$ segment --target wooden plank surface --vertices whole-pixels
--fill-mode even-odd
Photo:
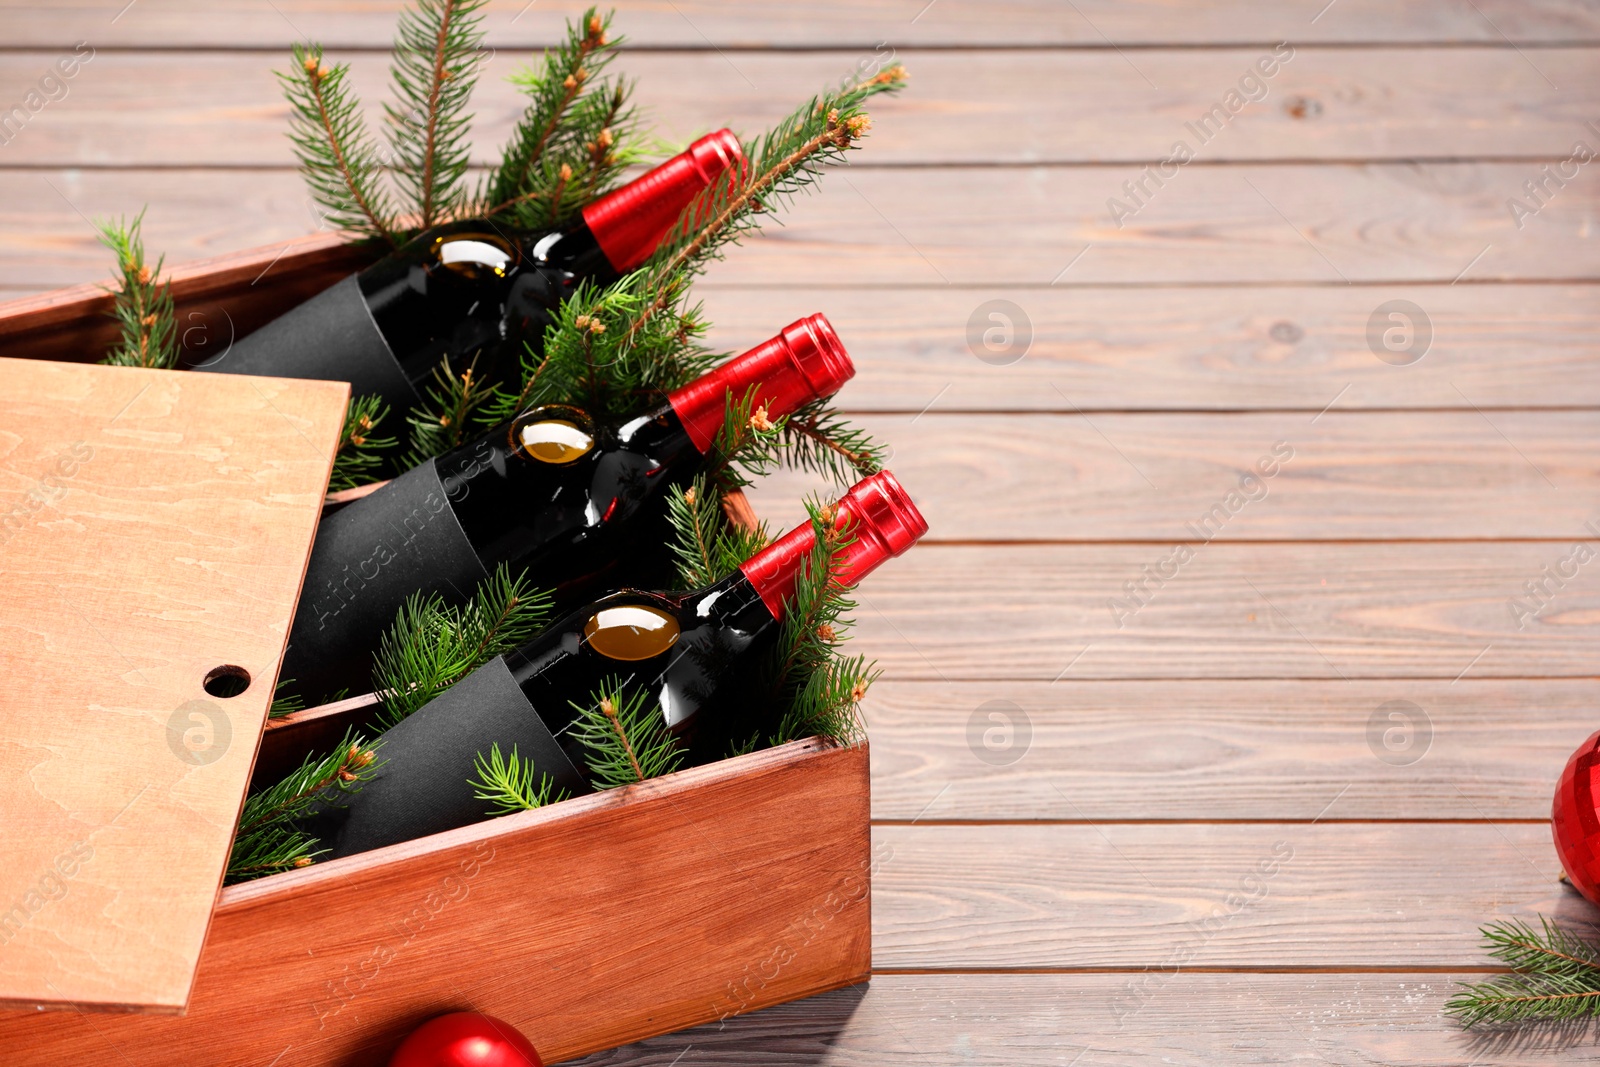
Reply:
[[[931,523],[930,539],[942,541],[1198,541],[1547,538],[1586,542],[1600,555],[1600,479],[1594,475],[1594,456],[1600,452],[1600,411],[1485,412],[1469,409],[1457,412],[1399,413],[1145,414],[1048,415],[962,414],[873,415],[856,421],[894,449],[890,462]],[[766,478],[751,495],[759,514],[779,529],[804,519],[802,497],[819,479],[797,471]]]
[[[871,103],[877,125],[862,160],[887,164],[1153,162],[1172,156],[1174,143],[1183,139],[1203,161],[1328,158],[1389,159],[1489,157],[1565,160],[1579,138],[1597,144],[1588,123],[1600,115],[1600,52],[1586,48],[1541,49],[1535,66],[1509,47],[1479,47],[1436,53],[1420,49],[1205,49],[1141,53],[1135,62],[1111,50],[1088,53],[1020,50],[977,64],[967,52],[882,48],[733,57],[716,51],[624,54],[615,69],[638,82],[636,99],[658,116],[656,135],[678,143],[725,124],[752,137],[823,87],[852,74],[868,77],[892,58],[910,68],[914,88],[901,97]],[[0,162],[7,166],[293,166],[286,130],[288,108],[272,70],[285,67],[282,57],[216,52],[189,53],[178,65],[166,53],[97,52],[66,84],[66,94],[9,138]],[[493,163],[527,99],[507,78],[529,61],[525,52],[498,49],[484,64],[472,101],[474,161]],[[352,64],[351,86],[374,112],[389,97],[388,56],[370,52],[333,57]],[[21,98],[49,66],[49,55],[0,51],[0,99]],[[1246,84],[1238,113],[1219,112],[1201,136],[1200,121],[1243,79]]]
[[[1100,822],[1081,825],[877,826],[873,834],[878,863],[873,895],[875,969],[1200,968],[1447,968],[1476,960],[1477,929],[1490,920],[1543,914],[1593,927],[1594,907],[1561,887],[1549,829],[1544,823],[1208,823],[1153,825]],[[1338,813],[1338,789],[1282,814],[1300,820]]]
[[[1570,546],[1547,542],[1204,544],[1161,590],[1149,583],[1147,605],[1132,612],[1124,586],[1172,555],[1171,545],[925,545],[868,578],[860,588],[857,636],[894,678],[1028,680],[1134,678],[1503,678],[1592,676],[1600,624],[1600,574],[1593,560],[1533,618],[1512,613],[1513,597],[1527,604],[1525,585],[1571,554]],[[1124,600],[1121,630],[1112,600]]]
[[[5,811],[0,879],[0,1003],[176,1012],[186,1005],[290,624],[344,412],[349,386],[0,359],[0,531],[5,576],[0,585],[0,670],[9,685],[0,724],[0,810]],[[207,684],[220,668],[244,685],[222,693]]]
[[[1114,1067],[1158,1063],[1166,1067],[1276,1067],[1288,1063],[1414,1067],[1460,1067],[1464,1064],[1539,1065],[1600,1062],[1600,1050],[1582,1029],[1483,1035],[1467,1034],[1441,1016],[1442,1005],[1461,982],[1482,981],[1480,973],[1284,974],[1184,973],[1025,975],[882,975],[864,989],[847,990],[587,1058],[580,1067],[683,1067],[687,1065],[760,1063],[766,1067],[900,1067]]]
[[[1375,0],[1345,0],[1325,14],[1263,0],[1228,0],[1199,6],[1163,0],[1075,0],[1072,10],[1046,0],[941,0],[936,4],[870,0],[822,0],[805,8],[692,0],[662,5],[639,0],[617,2],[619,28],[641,45],[687,48],[858,47],[869,50],[885,39],[896,45],[927,44],[966,47],[1025,44],[1105,48],[1112,44],[1276,42],[1283,39],[1337,42],[1526,43],[1600,39],[1600,17],[1581,0],[1478,0],[1471,6],[1432,0],[1398,6]],[[136,9],[123,12],[124,0],[78,0],[69,7],[8,0],[0,7],[13,46],[48,47],[89,39],[120,47],[231,46],[281,50],[307,37],[329,44],[388,47],[401,0],[233,0],[225,11],[201,18],[182,0],[141,0]],[[530,11],[524,0],[496,0],[488,8],[489,44],[499,47],[545,47],[557,40],[563,19],[582,12],[584,3],[542,4]]]
[[[1058,682],[877,682],[865,706],[873,747],[874,818],[923,825],[953,820],[1182,821],[1296,818],[1340,794],[1327,819],[1536,820],[1548,817],[1555,776],[1568,755],[1599,726],[1600,686],[1594,678],[1528,681],[1197,681],[1069,680]]]
[[[743,286],[1049,286],[1053,284],[1314,283],[1594,279],[1600,272],[1600,243],[1576,239],[1600,208],[1600,182],[1573,182],[1518,230],[1504,202],[1540,169],[1526,163],[1189,166],[1119,230],[1105,205],[1137,171],[1128,165],[1082,168],[1033,167],[849,168],[798,201],[782,225],[752,240],[708,273],[710,283]],[[0,284],[46,288],[100,279],[108,268],[88,218],[133,212],[147,202],[146,242],[176,262],[294,238],[316,229],[319,221],[292,171],[129,170],[0,171]]]
[[[1592,369],[1600,348],[1600,297],[1591,285],[1456,285],[1207,288],[975,287],[882,290],[797,286],[753,291],[711,286],[704,291],[714,342],[735,353],[771,335],[782,324],[820,310],[827,314],[856,359],[858,374],[841,395],[841,404],[855,411],[1202,410],[1297,409],[1314,415],[1338,397],[1335,409],[1464,408],[1463,394],[1481,408],[1600,405],[1600,377]],[[1385,349],[1384,331],[1405,323],[1378,309],[1391,300],[1407,300],[1423,310],[1418,333],[1393,335]],[[1397,365],[1378,359],[1379,350],[1398,360],[1420,352],[1417,362]]]

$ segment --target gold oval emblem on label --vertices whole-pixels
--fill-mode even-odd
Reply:
[[[597,652],[610,658],[622,661],[640,661],[659,655],[672,647],[680,633],[676,619],[661,610],[639,605],[629,605],[604,608],[594,614],[584,625],[585,642]]]

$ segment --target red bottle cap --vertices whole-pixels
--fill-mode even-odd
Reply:
[[[739,139],[725,128],[696,140],[687,150],[671,158],[631,182],[591,202],[581,214],[607,259],[618,272],[630,271],[649,257],[692,200],[725,172],[737,166],[741,174],[747,165]]]
[[[792,413],[811,401],[835,394],[855,373],[854,365],[830,323],[821,313],[793,322],[778,334],[670,394],[668,399],[698,449],[705,453],[724,423],[728,394],[740,401],[752,386],[756,387],[755,405],[765,407],[768,419],[775,419]]]
[[[881,471],[858,482],[834,506],[834,524],[853,540],[840,551],[834,578],[842,585],[851,587],[888,559],[902,554],[927,532],[928,524],[891,471]],[[815,545],[815,529],[810,522],[794,529],[747,560],[740,568],[776,618],[782,619],[784,604],[792,595],[797,574]]]

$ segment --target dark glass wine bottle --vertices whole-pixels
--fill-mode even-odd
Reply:
[[[827,319],[820,314],[796,321],[775,336],[671,394],[642,414],[613,426],[569,406],[537,406],[455,450],[428,461],[325,518],[319,526],[280,675],[305,697],[316,699],[343,688],[366,692],[374,651],[407,596],[419,592],[460,604],[503,562],[515,574],[527,569],[535,586],[555,588],[567,604],[592,593],[602,579],[618,585],[639,581],[637,541],[649,539],[650,518],[665,513],[661,498],[667,485],[685,482],[700,469],[724,421],[728,395],[741,400],[752,387],[773,420],[837,391],[854,374],[854,366]]]
[[[195,370],[351,382],[353,395],[377,394],[388,403],[396,420],[420,402],[443,359],[458,373],[470,365],[481,380],[505,381],[519,370],[525,342],[538,349],[558,307],[585,280],[607,285],[646,260],[695,196],[744,159],[738,138],[724,129],[695,141],[688,149],[627,184],[593,201],[565,228],[542,231],[515,231],[490,218],[458,220],[426,230],[396,251],[235,342],[229,350]]]
[[[342,809],[328,809],[317,829],[335,857],[347,855],[482,821],[488,808],[472,784],[476,757],[498,743],[502,753],[532,758],[536,771],[573,794],[590,791],[582,743],[572,736],[576,708],[616,680],[655,699],[668,729],[691,754],[691,764],[726,754],[729,742],[765,724],[749,697],[749,680],[774,647],[799,570],[816,543],[809,522],[753,555],[735,574],[697,591],[664,593],[623,590],[604,597],[553,624],[525,646],[488,663],[380,737],[381,769]],[[892,474],[883,471],[859,482],[835,506],[835,520],[853,540],[841,550],[837,580],[853,585],[887,559],[902,554],[928,530],[926,522]]]

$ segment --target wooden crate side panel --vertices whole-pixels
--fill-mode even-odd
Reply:
[[[0,1042],[9,1064],[162,1065],[184,1062],[258,1066],[286,1053],[285,1063],[353,1066],[382,1060],[409,1030],[437,1013],[468,1008],[498,1015],[525,1031],[550,1063],[866,979],[870,969],[870,856],[867,748],[836,749],[811,740],[688,771],[622,792],[607,793],[227,890],[212,925],[187,1017],[0,1014]]]
[[[276,244],[258,247],[186,264],[170,270],[178,333],[187,362],[199,362],[224,352],[229,344],[374,260],[374,249],[348,244],[335,234],[313,234]],[[113,302],[102,284],[85,284],[0,303],[0,354],[15,358],[39,358],[84,362],[97,362],[117,337],[117,326],[108,314]]]

